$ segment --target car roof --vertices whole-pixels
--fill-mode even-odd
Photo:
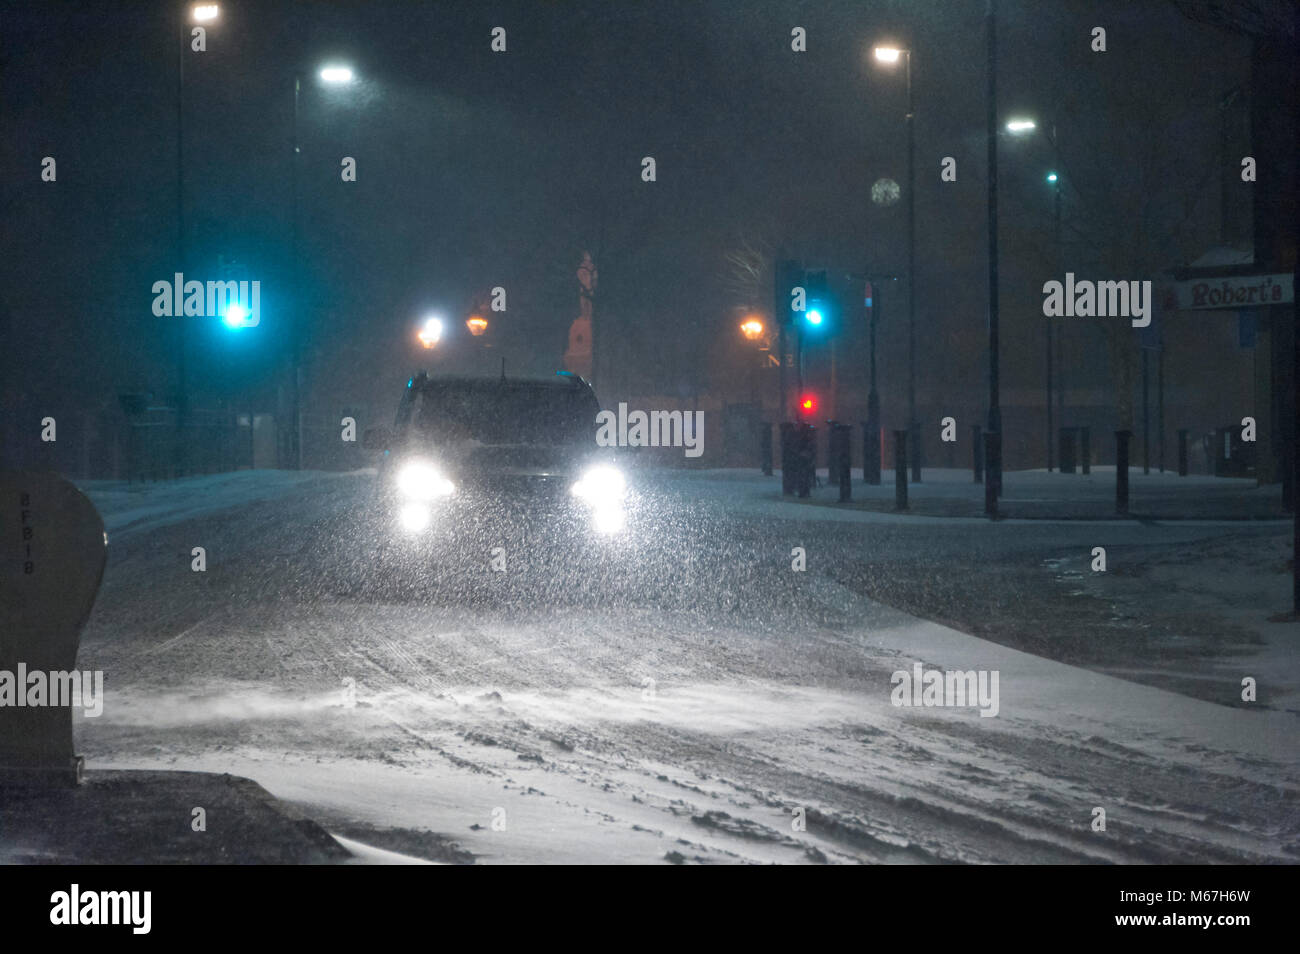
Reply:
[[[566,372],[558,372],[554,375],[542,376],[498,377],[461,375],[447,375],[429,376],[422,372],[412,377],[407,387],[417,390],[441,390],[446,388],[483,391],[488,390],[506,390],[517,388],[567,390],[590,389],[590,385],[582,377]]]

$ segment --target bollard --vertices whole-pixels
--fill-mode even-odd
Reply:
[[[1090,429],[1087,427],[1079,427],[1080,441],[1080,460],[1081,472],[1084,476],[1090,474]]]
[[[972,433],[972,449],[973,483],[983,483],[983,455],[982,428],[980,424],[971,425]]]
[[[907,430],[894,430],[895,442],[895,476],[896,510],[908,510],[907,461]]]
[[[839,462],[838,458],[840,447],[837,429],[840,423],[832,418],[826,421],[827,427],[827,455],[828,485],[837,484],[839,469]]]
[[[986,514],[997,517],[997,500],[1002,494],[1000,474],[1002,465],[1002,441],[1000,432],[987,431],[984,433],[986,478],[985,483],[985,494]]]
[[[1178,439],[1178,476],[1188,476],[1188,429],[1180,429],[1177,431]]]
[[[1077,428],[1061,427],[1058,433],[1058,442],[1059,472],[1072,474],[1076,472],[1076,462],[1074,436]]]
[[[773,445],[771,424],[763,421],[759,426],[760,466],[763,476],[773,476]]]
[[[881,441],[879,429],[869,421],[862,424],[864,454],[863,459],[863,478],[865,483],[878,486],[881,482]]]
[[[849,425],[836,423],[833,427],[831,437],[832,444],[835,448],[835,452],[832,456],[835,468],[832,478],[839,481],[839,502],[847,502],[851,501],[851,451],[850,446],[851,436],[851,429]]]
[[[816,428],[812,425],[799,425],[796,434],[795,468],[797,473],[796,490],[798,498],[808,498],[815,478],[816,452]]]
[[[795,453],[795,424],[791,422],[781,422],[780,427],[780,451],[782,467],[782,495],[792,495],[795,491],[797,472],[797,463]]]
[[[1132,432],[1127,430],[1119,430],[1115,432],[1117,444],[1116,451],[1116,513],[1121,514],[1127,514],[1129,506],[1129,482],[1128,477],[1129,455],[1128,439],[1132,436]]]

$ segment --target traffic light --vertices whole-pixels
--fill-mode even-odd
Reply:
[[[801,416],[807,419],[811,419],[816,415],[818,403],[815,395],[811,393],[805,393],[799,397],[799,409]]]
[[[825,328],[830,312],[830,299],[827,272],[823,270],[805,272],[804,285],[807,299],[804,315],[805,322],[811,328],[817,330]]]

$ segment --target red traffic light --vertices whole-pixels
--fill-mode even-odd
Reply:
[[[806,394],[799,399],[799,407],[801,412],[806,415],[811,415],[816,412],[817,404],[815,396],[811,394]]]

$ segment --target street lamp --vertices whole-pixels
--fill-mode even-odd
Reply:
[[[758,319],[754,317],[749,317],[740,325],[740,329],[743,335],[750,341],[757,341],[763,338],[764,327],[763,323]]]
[[[293,457],[295,469],[302,470],[303,420],[301,409],[301,398],[303,373],[300,350],[303,326],[303,291],[305,284],[302,280],[299,253],[299,197],[298,192],[300,144],[299,139],[299,105],[301,85],[301,74],[295,74],[292,119],[291,194],[291,252],[294,287],[294,320],[296,327],[289,338],[292,377]],[[330,85],[347,85],[353,81],[353,71],[345,66],[330,63],[319,71],[320,81]]]
[[[488,321],[480,316],[474,315],[466,320],[466,325],[471,334],[476,337],[481,336],[485,333],[488,327]]]
[[[874,47],[874,55],[879,63],[896,64],[901,57],[904,61],[907,92],[907,109],[906,113],[908,162],[907,206],[908,232],[908,426],[910,443],[913,448],[912,482],[921,483],[921,445],[919,439],[916,414],[915,361],[916,340],[915,331],[915,172],[914,103],[912,81],[912,50],[903,48],[883,45]]]
[[[350,83],[353,78],[353,72],[348,66],[330,65],[322,68],[319,73],[320,79],[327,84],[338,85],[345,85]]]
[[[417,339],[425,350],[431,350],[436,347],[440,340],[443,332],[443,323],[437,316],[429,316],[424,321],[416,335]]]
[[[1018,134],[1033,131],[1036,127],[1036,123],[1031,119],[1025,119],[1022,118],[1009,120],[1006,124],[1006,129],[1009,133]]]

